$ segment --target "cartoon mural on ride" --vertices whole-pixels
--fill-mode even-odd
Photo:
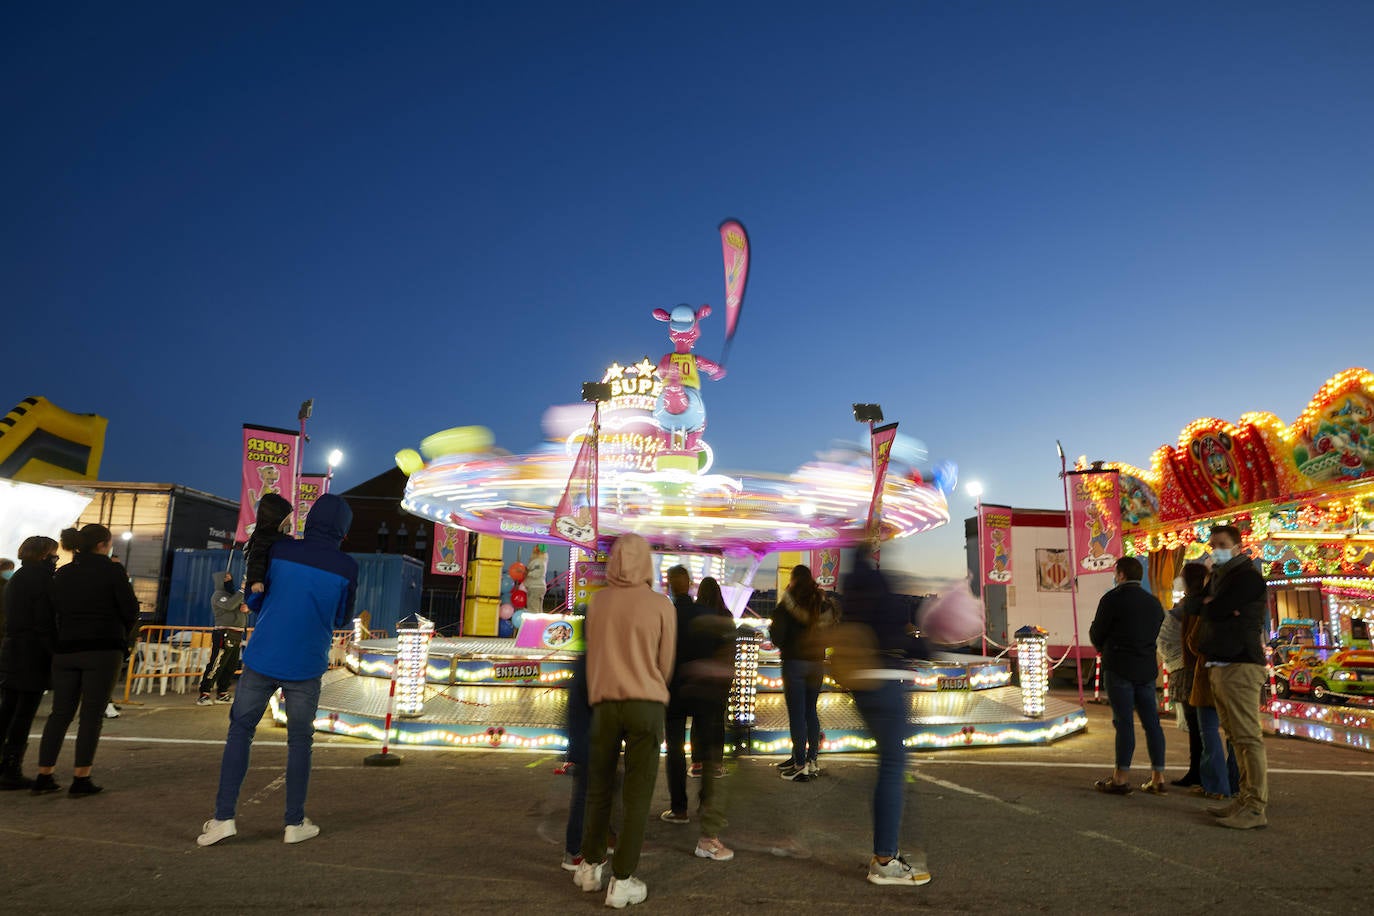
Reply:
[[[1213,520],[1225,520],[1240,526],[1246,544],[1259,559],[1266,576],[1284,578],[1345,574],[1374,575],[1374,548],[1350,539],[1374,534],[1374,498],[1357,489],[1374,477],[1374,374],[1363,368],[1350,368],[1329,379],[1290,426],[1268,412],[1246,413],[1235,424],[1215,418],[1197,419],[1183,430],[1176,446],[1163,446],[1153,454],[1149,471],[1122,464],[1109,465],[1121,472],[1121,507],[1127,551],[1139,554],[1206,541]]]
[[[759,474],[743,476],[712,473],[713,451],[702,435],[707,424],[701,377],[722,380],[731,341],[739,325],[750,260],[748,236],[742,224],[731,219],[719,227],[725,276],[724,343],[719,361],[695,352],[717,311],[708,305],[653,309],[654,319],[667,323],[672,349],[655,362],[648,357],[605,368],[595,412],[591,404],[556,406],[544,415],[548,446],[530,453],[514,455],[495,449],[489,430],[467,427],[439,433],[397,455],[398,466],[410,476],[402,506],[413,514],[510,540],[546,542],[558,536],[592,548],[553,526],[586,517],[586,528],[600,545],[627,531],[642,534],[660,551],[716,551],[751,571],[765,552],[852,546],[865,540],[865,526],[873,498],[873,468],[867,443],[848,450],[829,449],[789,475]],[[918,469],[913,461],[925,462],[925,451],[907,461],[895,452],[882,499],[881,536],[886,540],[926,530],[948,522],[947,497],[958,477],[951,463]],[[584,448],[594,434],[596,449]]]

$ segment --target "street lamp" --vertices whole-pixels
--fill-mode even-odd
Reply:
[[[328,493],[330,489],[330,485],[335,467],[341,463],[343,459],[343,454],[340,450],[336,448],[329,453],[327,460],[328,469],[324,483],[323,492]]]
[[[129,565],[129,556],[131,548],[131,541],[134,535],[132,531],[126,530],[120,536],[123,543],[123,554],[122,559],[127,572]]]

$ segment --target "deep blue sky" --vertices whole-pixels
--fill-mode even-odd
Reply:
[[[723,469],[790,470],[836,437],[858,438],[849,403],[875,400],[911,434],[985,484],[989,502],[1062,506],[1055,448],[1141,464],[1194,417],[1268,409],[1291,421],[1325,378],[1350,365],[1367,365],[1374,278],[1374,5],[1363,3],[1106,4],[1094,3],[625,4],[7,4],[1,13],[0,288],[5,323],[0,402],[36,395],[110,419],[103,479],[172,481],[235,497],[240,423],[292,424],[300,400],[315,397],[314,448],[343,448],[342,487],[387,469],[394,451],[448,426],[484,423],[514,452],[535,445],[545,405],[568,400],[609,361],[661,355],[669,345],[652,307],[722,302],[718,221],[736,215],[749,225],[756,258],[727,380],[706,385],[710,430]],[[959,524],[912,540],[901,564],[932,573],[959,571]],[[724,320],[707,320],[699,353],[719,356]],[[956,520],[973,509],[963,492],[952,502]]]

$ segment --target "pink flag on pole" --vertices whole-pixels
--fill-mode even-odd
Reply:
[[[1121,554],[1121,516],[1119,490],[1119,472],[1113,471],[1068,471],[1069,497],[1069,539],[1073,546],[1076,574],[1110,571]]]
[[[468,532],[463,529],[449,527],[435,522],[431,562],[431,573],[435,575],[452,576],[465,576],[468,550]]]
[[[1007,507],[980,505],[980,528],[982,535],[980,549],[983,583],[1004,585],[1012,581],[1012,511]]]
[[[290,501],[295,491],[295,458],[299,440],[297,431],[243,424],[240,510],[235,538],[238,543],[246,542],[255,523],[258,501],[268,493],[277,493]]]
[[[311,508],[324,491],[325,475],[319,474],[302,474],[297,489],[295,528],[297,533],[303,532],[306,519]]]
[[[867,529],[871,535],[876,535],[880,529],[881,523],[883,488],[898,424],[896,422],[872,429],[871,447],[874,482],[874,488],[867,520]]]
[[[589,434],[584,439],[572,468],[565,491],[555,510],[549,533],[584,549],[595,550],[598,532],[598,474],[599,404],[593,411],[593,420]]]
[[[719,227],[722,245],[725,279],[725,338],[727,345],[734,336],[740,316],[747,285],[750,256],[749,240],[745,227],[737,220],[732,219],[721,223]]]

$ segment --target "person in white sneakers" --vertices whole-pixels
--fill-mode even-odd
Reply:
[[[581,850],[584,860],[575,867],[574,883],[585,892],[598,892],[603,884],[615,772],[622,742],[625,748],[624,823],[617,842],[605,904],[616,909],[645,901],[648,887],[635,876],[657,774],[675,653],[676,615],[670,599],[652,590],[653,566],[649,544],[639,535],[625,534],[614,543],[607,567],[607,585],[591,598],[585,620],[588,693],[592,709],[585,825]]]
[[[333,630],[345,627],[352,619],[358,576],[357,562],[338,548],[352,521],[352,512],[342,498],[328,493],[318,499],[307,516],[303,540],[281,539],[270,548],[264,592],[250,594],[248,606],[258,613],[257,625],[244,651],[243,670],[232,704],[213,819],[205,822],[197,845],[209,846],[236,834],[235,810],[242,783],[247,773],[252,739],[272,695],[280,688],[285,696],[288,742],[284,841],[290,845],[316,837],[320,828],[306,817],[304,809],[310,776],[314,725],[323,673],[327,670]]]

